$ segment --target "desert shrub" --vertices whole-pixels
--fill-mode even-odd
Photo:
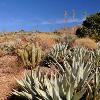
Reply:
[[[21,29],[20,31],[19,29],[19,33],[25,33],[25,30]]]
[[[97,40],[95,41],[100,41],[100,13],[96,13],[97,14],[90,15],[89,18],[88,16],[84,22],[83,20],[82,28],[81,26],[78,30],[77,28],[76,35],[79,37],[86,37],[87,36],[91,38]]]
[[[75,46],[79,45],[77,46],[82,46],[87,48],[90,49],[94,49],[98,48],[98,46],[96,42],[95,41],[95,40],[88,38],[78,38],[80,39],[76,39],[73,45]]]
[[[8,54],[14,53],[15,49],[12,45],[4,45],[3,49],[7,52],[5,53]]]
[[[57,35],[61,36],[62,33],[57,31],[56,29],[53,33]]]
[[[73,44],[73,43],[77,38],[77,36],[73,34],[68,34],[63,37],[63,38],[66,44],[67,43],[71,45]]]
[[[73,44],[73,43],[77,38],[77,36],[73,34],[66,34],[62,36],[59,36],[59,38],[57,38],[56,42],[57,40],[57,43],[63,42],[61,43],[67,43],[71,45]]]
[[[15,52],[15,46],[13,42],[4,42],[6,43],[1,43],[0,45],[0,49],[4,52],[6,53],[4,54],[14,54]]]

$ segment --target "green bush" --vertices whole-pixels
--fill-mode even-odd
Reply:
[[[76,32],[76,35],[79,37],[86,37],[87,36],[91,38],[97,40],[95,41],[100,41],[100,13],[96,13],[96,14],[91,15],[88,17],[87,17],[85,21],[83,21],[82,27],[78,28]]]

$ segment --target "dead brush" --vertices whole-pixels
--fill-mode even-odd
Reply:
[[[79,38],[78,40],[77,38],[73,44],[73,46],[78,46],[76,45],[81,46],[88,48],[89,49],[94,49],[98,48],[98,46],[95,41],[89,38]]]

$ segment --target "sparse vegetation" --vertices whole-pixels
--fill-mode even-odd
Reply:
[[[52,63],[58,68],[59,73],[53,74],[52,73],[50,78],[47,77],[47,75],[42,75],[42,73],[36,71],[31,74],[32,75],[26,74],[26,75],[24,79],[21,82],[17,80],[17,81],[22,88],[22,91],[20,92],[14,90],[14,94],[19,96],[23,96],[31,100],[35,99],[38,100],[42,99],[43,100],[79,100],[85,95],[84,99],[85,98],[86,98],[94,100],[98,100],[100,91],[99,92],[100,86],[99,88],[100,82],[100,76],[98,63],[97,63],[95,58],[98,56],[96,54],[100,55],[100,50],[94,51],[98,53],[93,53],[95,52],[84,48],[77,48],[79,47],[73,48],[73,52],[70,48],[69,52],[66,47],[67,46],[59,45],[58,45],[59,47],[56,46],[56,50],[54,54],[50,55],[49,53],[49,57],[52,59]],[[62,52],[62,54],[64,58],[62,61],[63,65],[60,63],[59,62],[57,56],[56,58],[56,54],[59,54],[59,52]],[[62,49],[63,51],[58,51]],[[63,52],[64,50],[66,52]],[[88,92],[87,94],[85,93]],[[70,63],[69,61],[70,59]],[[86,60],[87,59],[89,60]]]
[[[100,46],[96,42],[100,40],[99,33],[100,33],[99,26],[100,13],[98,13],[87,17],[87,18],[83,23],[82,27],[80,27],[77,31],[77,35],[74,34],[76,30],[79,26],[57,30],[54,32],[27,32],[23,30],[22,30],[18,32],[5,33],[0,35],[0,89],[2,89],[0,94],[0,100],[4,100],[4,98],[7,98],[7,94],[9,99],[9,93],[13,93],[13,96],[20,96],[21,98],[25,98],[29,100],[99,100],[100,98]],[[16,85],[15,78],[17,80],[19,89],[15,88],[15,83]],[[24,71],[25,72],[26,72],[24,78],[23,75]],[[81,37],[83,38],[78,38],[77,36]],[[11,92],[12,88],[14,90]],[[3,99],[1,98],[2,96],[3,94]],[[3,85],[5,84],[6,86]]]

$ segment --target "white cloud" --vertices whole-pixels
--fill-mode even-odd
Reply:
[[[82,18],[83,19],[78,18],[74,19],[68,19],[67,23],[75,23],[73,22],[79,23],[85,20]]]
[[[60,19],[53,21],[54,20],[50,21],[43,21],[38,24],[41,24],[45,25],[50,24],[61,24],[65,23],[64,19]],[[80,23],[86,19],[81,18],[83,19],[78,18],[74,19],[68,18],[70,19],[67,19],[66,23],[70,24],[71,23]]]

